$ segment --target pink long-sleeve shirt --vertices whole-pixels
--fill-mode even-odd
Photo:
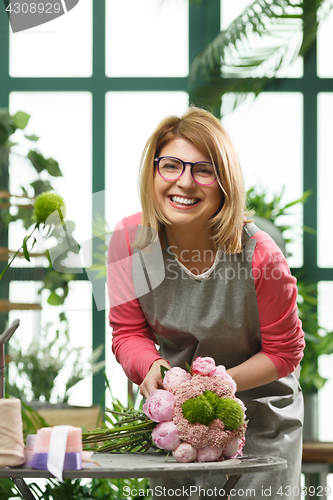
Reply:
[[[296,280],[291,274],[285,258],[273,240],[264,231],[259,231],[251,237],[257,241],[252,260],[252,271],[256,291],[261,335],[261,352],[270,358],[276,367],[279,379],[294,371],[303,356],[303,350],[305,345],[304,336],[298,316],[296,300],[297,293]],[[118,361],[122,366],[128,378],[139,385],[147,374],[153,362],[162,358],[156,347],[156,339],[143,313],[139,301],[136,297],[132,283],[128,283],[123,302],[110,308],[109,317],[110,325],[113,329],[112,349]],[[141,212],[121,221],[117,226],[117,231],[123,227],[139,225],[141,218]],[[124,272],[121,278],[125,275],[131,280],[131,265],[130,260],[124,260]],[[108,266],[108,279],[109,295],[111,298],[110,288],[116,286],[115,275],[110,275]],[[124,249],[120,250],[119,254],[124,255]],[[128,255],[131,250],[128,244]]]

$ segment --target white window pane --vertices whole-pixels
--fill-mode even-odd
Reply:
[[[59,346],[67,342],[64,333],[67,324],[59,322],[59,314],[64,311],[68,320],[68,328],[70,341],[69,348],[72,359],[65,360],[64,366],[55,381],[51,402],[56,403],[58,398],[63,398],[65,385],[73,372],[73,361],[77,358],[73,349],[83,347],[78,368],[87,368],[87,360],[91,357],[92,347],[91,284],[87,281],[73,281],[69,283],[69,293],[64,306],[51,306],[47,303],[48,291],[44,289],[41,295],[37,293],[43,282],[18,281],[10,283],[10,301],[15,302],[27,302],[27,296],[30,302],[42,302],[42,311],[11,311],[9,317],[10,322],[16,318],[20,318],[20,325],[10,342],[12,346],[21,349],[23,353],[27,351],[32,341],[37,342],[43,347],[47,346],[47,343],[54,339],[56,330],[59,329],[59,341],[55,344]],[[88,375],[68,392],[70,404],[81,406],[88,406],[92,404],[92,376],[88,370]],[[24,380],[18,378],[15,367],[10,365],[9,380],[13,385],[14,381],[21,389]],[[58,351],[55,347],[52,353],[57,360],[59,357]]]
[[[261,93],[256,100],[248,100],[223,119],[223,123],[236,147],[243,171],[246,189],[253,187],[268,193],[270,202],[274,195],[280,195],[283,188],[285,189],[281,202],[284,205],[301,197],[303,192],[302,171],[302,130],[303,126],[302,97],[301,93]],[[280,224],[294,226],[289,235],[295,241],[288,245],[287,249],[290,254],[289,263],[290,267],[302,267],[302,207],[300,203],[288,211],[291,215],[278,219]]]
[[[15,77],[88,77],[92,75],[92,0],[85,0],[79,2],[76,6],[65,14],[45,24],[17,33],[10,33],[10,76]]]
[[[66,205],[66,219],[71,220],[75,223],[76,227],[73,234],[77,241],[81,242],[91,238],[91,160],[92,153],[91,136],[92,132],[91,119],[91,94],[84,92],[70,92],[58,93],[44,92],[40,93],[34,92],[10,93],[10,113],[13,114],[19,110],[27,112],[31,117],[25,132],[28,136],[34,134],[40,137],[36,147],[47,158],[51,157],[58,161],[64,177],[55,177],[51,179],[51,183],[55,190],[64,198]],[[20,195],[20,186],[25,184],[25,178],[20,175],[11,176],[11,189]],[[13,137],[15,142],[16,135],[21,131],[17,131]],[[25,171],[24,162],[21,170]]]
[[[328,208],[328,203],[332,196],[333,170],[333,146],[332,142],[333,130],[333,122],[332,118],[333,108],[333,93],[320,93],[318,96],[318,194],[319,192],[318,201],[318,263],[319,267],[333,267],[333,259],[332,252],[327,251],[333,244],[333,235],[328,229],[331,224],[330,212]]]
[[[221,0],[221,30],[227,29],[230,24],[251,4],[253,3],[253,0],[237,0],[237,3],[233,0]],[[299,78],[303,76],[303,58],[299,57],[289,66],[290,59],[292,52],[286,58],[287,65],[279,70],[276,74],[277,77],[282,78]],[[260,51],[260,48],[269,46],[273,46],[279,41],[273,38],[254,36],[248,36],[251,44],[250,46]],[[291,42],[290,46],[296,49],[300,46],[302,39],[301,35]],[[250,76],[263,76],[263,71],[259,69],[257,74]],[[233,55],[231,55],[231,63],[233,59]],[[266,65],[265,72],[267,69],[267,63]],[[247,43],[245,47],[247,50]]]
[[[163,2],[159,2],[155,0],[121,0],[107,0],[106,5],[106,74],[110,77],[139,77],[186,76],[188,72],[188,0]]]
[[[317,34],[317,73],[319,77],[324,78],[333,78],[333,60],[332,56],[333,34],[333,16],[332,11],[329,16],[325,19]]]
[[[137,184],[139,164],[144,147],[148,139],[160,121],[166,116],[172,114],[182,114],[188,107],[188,95],[183,92],[111,92],[107,94],[106,105],[106,219],[112,230],[116,223],[122,218],[140,210]],[[116,169],[116,165],[121,165],[121,169]]]

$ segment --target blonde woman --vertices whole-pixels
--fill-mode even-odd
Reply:
[[[288,460],[289,469],[274,474],[266,473],[242,478],[237,487],[242,498],[246,489],[255,493],[255,498],[266,498],[269,487],[273,498],[300,498],[303,402],[296,373],[303,354],[304,338],[296,306],[296,279],[291,276],[286,260],[273,240],[246,218],[244,185],[237,155],[230,139],[220,122],[207,111],[192,107],[181,117],[169,117],[161,122],[148,141],[143,154],[140,175],[140,189],[142,212],[126,218],[117,225],[119,238],[112,237],[109,252],[109,263],[119,261],[129,254],[138,257],[149,239],[161,245],[164,279],[156,286],[152,286],[143,293],[138,272],[130,265],[123,265],[121,278],[109,270],[110,324],[113,329],[113,351],[128,377],[139,386],[141,394],[147,399],[151,391],[162,386],[160,365],[184,367],[198,356],[211,356],[219,364],[223,364],[237,383],[237,395],[246,405],[249,422],[244,450],[246,454],[280,456]],[[135,228],[150,228],[148,232],[136,233]],[[129,291],[119,294],[125,283]],[[152,278],[151,267],[146,278]]]

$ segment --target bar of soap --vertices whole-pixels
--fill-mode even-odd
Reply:
[[[68,434],[65,453],[75,453],[82,452],[82,429],[78,427],[70,427]],[[35,444],[34,449],[34,453],[48,453],[50,444],[51,434],[54,427],[45,427],[37,431],[37,435]]]

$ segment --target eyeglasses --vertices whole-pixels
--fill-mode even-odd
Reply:
[[[194,181],[200,185],[209,185],[214,183],[216,179],[216,172],[213,163],[202,161],[193,163],[191,162],[185,162],[175,157],[167,156],[154,158],[159,173],[162,178],[169,181],[174,181],[180,178],[183,174],[187,165],[191,165],[191,174]]]

